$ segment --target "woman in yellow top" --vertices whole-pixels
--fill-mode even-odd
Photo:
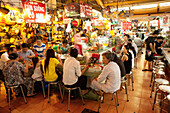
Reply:
[[[50,82],[58,81],[61,80],[62,76],[63,75],[58,75],[56,72],[56,66],[58,65],[62,66],[62,62],[60,58],[58,58],[58,61],[55,57],[55,53],[53,49],[48,49],[47,51],[46,58],[42,60],[42,67],[44,75],[44,77],[45,81]]]

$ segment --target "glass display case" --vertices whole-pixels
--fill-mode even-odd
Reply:
[[[110,38],[107,36],[102,36],[102,35],[100,36],[96,39],[94,40],[93,38],[90,43],[82,43],[82,47],[83,51],[84,54],[82,55],[85,55],[87,58],[88,59],[93,55],[91,54],[97,53],[95,54],[100,54],[99,62],[102,62],[102,57],[101,57],[103,53],[109,50],[109,51],[113,51],[112,50],[114,44],[113,43],[113,38],[110,37]]]

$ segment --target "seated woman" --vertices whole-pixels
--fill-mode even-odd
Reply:
[[[129,51],[129,47],[127,44],[125,47],[124,45],[123,53],[122,60],[124,64],[126,72],[126,74],[129,74],[132,69],[132,55]]]
[[[68,50],[70,47],[67,40],[65,38],[62,43],[62,47],[60,44],[57,51],[59,52],[57,53],[63,54],[67,54],[68,52]]]
[[[112,61],[113,59],[113,57],[111,53],[109,52],[104,53],[102,54],[103,60],[103,64],[105,64],[105,68],[104,66],[102,73],[96,78],[94,78],[91,84],[91,88],[97,91],[102,90],[107,93],[108,92],[114,92],[118,90],[119,88],[120,90],[121,80],[121,74],[119,66],[114,62]],[[101,83],[105,80],[106,80],[105,83]]]
[[[49,82],[53,82],[58,81],[62,79],[62,75],[58,75],[60,74],[56,72],[56,66],[58,65],[62,66],[62,62],[60,58],[55,59],[57,58],[55,58],[55,53],[53,49],[48,49],[47,51],[46,58],[42,60],[42,69],[44,76],[45,81]]]
[[[5,84],[6,82],[7,86],[11,86],[23,84],[27,87],[27,96],[33,96],[32,91],[32,86],[33,82],[31,78],[32,77],[24,77],[22,72],[28,72],[28,65],[29,64],[25,63],[25,66],[21,63],[17,61],[18,59],[18,55],[17,53],[13,53],[9,55],[9,59],[11,60],[7,61],[7,63],[4,68],[3,71],[5,78]],[[18,88],[14,88],[15,95],[18,95],[19,93],[19,92]]]
[[[113,61],[116,62],[120,69],[121,73],[121,77],[124,77],[126,74],[126,70],[124,64],[120,58],[119,59],[115,53],[112,53],[113,57]]]
[[[32,78],[37,81],[43,80],[42,79],[42,74],[40,66],[41,68],[40,64],[40,61],[38,57],[33,57],[32,60],[34,68],[34,74],[33,72]]]

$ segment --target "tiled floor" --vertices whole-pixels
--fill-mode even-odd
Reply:
[[[138,68],[133,70],[134,80],[134,91],[132,91],[131,86],[132,85],[128,86],[129,100],[129,102],[126,101],[126,95],[124,90],[118,92],[119,108],[118,106],[119,113],[159,113],[158,105],[155,110],[154,112],[152,109],[153,97],[151,100],[150,97],[150,92],[151,88],[149,87],[151,72],[143,72],[141,71],[143,66],[144,58],[144,54],[142,54],[142,55],[138,60]],[[61,99],[58,99],[58,96],[59,92],[57,91],[52,94],[50,103],[47,102],[47,99],[44,99],[42,93],[40,93],[34,97],[31,97],[27,98],[28,104],[25,104],[22,96],[20,97],[14,98],[11,102],[12,109],[12,113],[67,113],[67,97],[65,94],[64,103],[61,103]],[[96,101],[85,99],[85,106],[82,105],[82,102],[80,98],[76,99],[71,100],[71,104],[70,109],[71,107],[71,113],[81,113],[83,110],[85,108],[97,111],[98,106],[98,102]],[[111,99],[112,95],[110,94],[106,94],[105,97],[105,102],[101,104],[101,107],[100,112],[103,113],[116,113],[115,103],[114,99],[112,102]],[[8,103],[6,101],[6,96],[4,86],[3,88],[1,84],[0,97],[0,113],[9,113],[8,107]]]

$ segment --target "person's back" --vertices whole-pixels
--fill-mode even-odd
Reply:
[[[150,44],[151,42],[152,46],[153,46],[155,39],[155,37],[151,36],[150,36],[145,40],[146,44],[146,50],[147,50],[151,51]]]
[[[106,88],[104,88],[103,89],[107,88],[105,89],[108,89],[108,92],[112,92],[116,91],[120,88],[121,78],[121,74],[119,66],[115,63],[113,62],[111,62],[105,66],[103,70],[104,72],[104,70],[107,71],[108,75],[107,74],[107,79],[105,85],[102,86]],[[100,77],[99,78],[100,80]],[[107,90],[106,91],[107,93]]]
[[[45,60],[47,59],[43,59],[42,63],[44,75],[45,80],[51,82],[57,80],[58,76],[56,73],[56,69],[54,68],[58,65],[56,64],[59,64],[59,61],[55,58],[50,58],[49,60],[48,69],[45,70],[44,64],[45,66]]]
[[[117,63],[120,69],[121,73],[121,77],[124,77],[126,74],[126,72],[124,64],[121,59],[116,56],[115,56],[113,61]]]
[[[79,61],[78,61],[73,57],[69,57],[65,60],[63,68],[63,83],[66,85],[72,85],[76,83],[78,79],[79,76],[80,78],[81,74],[81,70]]]
[[[129,74],[132,69],[132,55],[129,51],[127,55],[128,56],[128,60],[126,61],[124,61],[125,71],[126,69],[126,74]]]
[[[16,61],[12,62],[7,63],[7,64],[3,70],[3,71],[5,75],[5,81],[7,84],[8,85],[17,85],[23,83],[24,81],[22,71],[24,70],[23,66],[24,67],[20,62]]]
[[[134,41],[137,46],[137,47],[141,47],[142,45],[142,40],[138,37],[136,37],[135,39],[134,37]]]

